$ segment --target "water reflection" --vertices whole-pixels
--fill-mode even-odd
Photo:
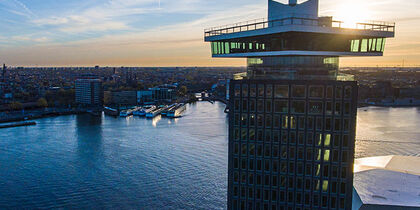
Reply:
[[[102,143],[103,139],[102,132],[102,117],[85,114],[86,115],[76,115],[76,124],[77,146],[77,152],[80,158],[87,161],[97,160],[102,152]]]
[[[153,127],[157,127],[157,124],[161,121],[162,117],[163,116],[159,115],[157,116],[152,119],[152,123]]]

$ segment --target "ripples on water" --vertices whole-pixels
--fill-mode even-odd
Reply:
[[[189,106],[185,117],[174,120],[159,117],[153,120],[131,117],[126,119],[109,117],[97,118],[88,115],[51,118],[37,120],[38,126],[14,128],[0,130],[0,208],[52,208],[165,209],[226,209],[227,167],[227,118],[223,112],[224,106],[218,103],[212,104],[204,102]],[[420,155],[420,110],[411,108],[403,109],[373,108],[359,109],[357,152],[356,157],[393,154],[410,155]]]
[[[356,158],[364,157],[390,155],[420,156],[420,108],[388,108],[370,107],[368,108],[362,108],[358,110],[357,132],[356,151]]]
[[[38,125],[34,127],[16,128],[0,131],[0,208],[10,207],[29,208],[108,208],[116,209],[127,208],[162,209],[222,209],[226,207],[227,169],[227,118],[223,112],[224,108],[222,104],[199,103],[189,106],[185,117],[174,120],[164,118],[152,120],[131,117],[126,119],[105,117],[104,119],[98,119],[88,115],[78,116],[65,116],[38,120]]]

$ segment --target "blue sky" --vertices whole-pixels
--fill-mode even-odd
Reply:
[[[11,65],[39,66],[79,66],[101,65],[118,66],[214,66],[245,65],[244,59],[211,59],[209,45],[203,42],[203,32],[204,28],[266,17],[267,0],[77,0],[0,0],[0,62],[5,62]],[[408,64],[420,64],[420,43],[416,35],[420,32],[420,16],[417,10],[420,6],[419,0],[321,0],[320,11],[321,15],[332,15],[340,19],[361,19],[393,21],[397,22],[397,39],[388,41],[387,52],[385,58],[379,58],[379,62],[395,66],[404,58]],[[356,59],[343,59],[343,65],[376,65],[378,59]]]

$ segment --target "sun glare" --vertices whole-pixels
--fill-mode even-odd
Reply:
[[[363,7],[363,4],[357,4],[351,3],[353,4],[349,4],[345,3],[347,4],[341,4],[336,10],[334,17],[335,20],[342,21],[342,27],[351,28],[355,28],[357,24],[357,23],[366,22],[371,19],[369,9],[365,7]]]

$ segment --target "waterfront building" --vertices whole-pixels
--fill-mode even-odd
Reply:
[[[358,88],[357,83],[352,76],[338,74],[340,56],[383,56],[386,38],[394,37],[395,23],[358,23],[355,29],[345,28],[343,23],[330,17],[319,17],[318,12],[319,0],[310,0],[300,4],[295,0],[290,0],[288,4],[268,0],[268,19],[247,22],[205,30],[205,41],[210,42],[213,58],[247,58],[248,67],[246,73],[237,75],[230,83],[228,194],[228,209],[352,209],[353,175]]]
[[[137,105],[137,92],[135,91],[118,91],[116,92],[112,92],[111,95],[111,104],[119,106],[132,106]]]
[[[164,87],[157,87],[148,89],[152,92],[152,97],[154,101],[159,102],[170,102],[176,99],[176,89],[173,87],[168,87],[162,86]]]
[[[141,91],[137,91],[137,103],[140,104],[149,103],[154,101],[153,99],[153,95],[151,90],[143,90]]]
[[[75,91],[76,103],[81,105],[88,106],[102,106],[103,104],[103,94],[102,83],[100,79],[96,79],[92,77],[90,78],[84,77],[86,78],[77,79],[75,82]]]

